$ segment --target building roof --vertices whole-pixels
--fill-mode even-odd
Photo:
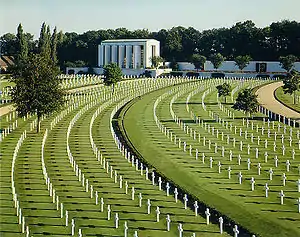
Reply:
[[[157,40],[153,39],[115,39],[111,40],[105,40],[101,42],[104,43],[114,43],[129,42],[146,42],[151,41],[155,41],[159,42]]]

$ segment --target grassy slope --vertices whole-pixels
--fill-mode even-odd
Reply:
[[[220,192],[216,186],[206,181],[201,179],[196,175],[188,171],[183,165],[175,161],[185,154],[170,144],[158,130],[153,120],[153,104],[155,100],[162,92],[155,92],[150,95],[145,97],[140,101],[133,105],[126,115],[124,123],[129,137],[138,150],[143,156],[147,160],[157,168],[161,172],[171,179],[180,186],[185,188],[187,191],[195,196],[241,223],[245,227],[247,227],[257,233],[261,233],[264,236],[274,236],[278,234],[281,236],[292,236],[296,234],[295,230],[290,230],[289,227],[281,226],[256,211],[251,211],[252,207],[247,208],[247,205],[242,205],[235,200],[225,191]]]
[[[280,102],[293,109],[300,113],[300,105],[298,101],[298,104],[294,104],[293,101],[293,95],[288,94],[284,94],[283,89],[284,88],[280,87],[275,91],[275,96]],[[298,92],[297,95],[300,96],[300,92]]]

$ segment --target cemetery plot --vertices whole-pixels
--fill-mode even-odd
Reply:
[[[144,158],[178,185],[216,209],[236,220],[240,224],[254,232],[263,236],[272,236],[280,234],[280,236],[291,236],[299,234],[298,192],[299,164],[299,151],[297,130],[292,131],[291,140],[289,140],[289,128],[284,128],[282,124],[279,132],[276,122],[273,129],[272,122],[255,121],[251,129],[251,123],[246,126],[246,116],[242,113],[235,112],[234,120],[232,113],[228,117],[229,109],[227,104],[227,110],[221,110],[217,101],[216,92],[209,93],[204,97],[205,111],[202,105],[201,100],[203,93],[197,94],[190,99],[189,114],[186,110],[186,98],[190,92],[188,91],[173,104],[173,110],[181,122],[180,126],[175,122],[170,112],[170,102],[176,91],[168,95],[158,103],[156,112],[162,127],[158,128],[153,118],[153,106],[158,96],[164,94],[160,92],[155,92],[136,102],[126,113],[124,124],[129,139]],[[277,133],[276,147],[275,152],[273,147],[275,132]],[[276,168],[273,160],[277,154],[278,163]],[[191,113],[201,119],[195,121]],[[270,171],[271,167],[273,172],[272,180],[270,180]],[[262,141],[258,146],[258,135]],[[196,160],[196,149],[198,149],[198,160]],[[251,87],[252,82],[243,84]],[[220,120],[216,121],[216,115],[225,122]],[[279,140],[283,133],[283,143]],[[248,155],[248,143],[251,149]],[[256,147],[258,151],[258,158],[256,158]],[[251,142],[251,134],[253,134],[253,142]],[[177,142],[173,142],[176,134]],[[202,158],[202,153],[204,153],[204,164]],[[259,128],[256,133],[256,124]]]

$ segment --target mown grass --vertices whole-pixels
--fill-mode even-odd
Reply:
[[[275,94],[276,99],[280,101],[280,102],[294,110],[295,110],[300,113],[300,101],[297,101],[295,105],[294,102],[294,95],[286,94],[284,92],[282,87],[278,87],[280,88],[276,89]],[[300,92],[298,91],[297,90],[296,94],[299,99],[300,97]]]
[[[130,108],[126,114],[124,124],[128,137],[140,154],[160,172],[164,174],[189,193],[233,219],[249,230],[262,236],[299,236],[299,216],[296,203],[298,197],[296,183],[298,177],[299,154],[292,164],[291,172],[287,174],[288,180],[286,188],[281,187],[281,175],[284,171],[284,161],[291,155],[290,150],[285,158],[280,155],[280,141],[277,141],[277,151],[280,162],[279,166],[275,171],[275,175],[272,182],[268,181],[267,169],[273,166],[274,153],[271,145],[266,149],[269,153],[269,162],[265,164],[262,152],[259,159],[255,159],[253,150],[249,156],[245,153],[245,149],[241,152],[230,143],[229,145],[209,133],[203,128],[195,124],[185,110],[185,100],[187,95],[179,100],[174,105],[174,110],[189,126],[195,129],[208,139],[218,143],[218,146],[223,145],[227,151],[225,157],[221,157],[220,150],[216,153],[193,139],[179,128],[172,120],[169,109],[169,103],[172,96],[161,102],[157,111],[160,120],[175,134],[194,148],[198,148],[200,152],[204,152],[207,158],[205,164],[202,164],[201,156],[197,162],[194,157],[184,152],[166,138],[158,129],[153,118],[153,105],[157,97],[167,90],[162,90],[143,97]],[[245,139],[227,130],[209,117],[207,112],[203,111],[201,104],[201,95],[197,95],[191,101],[191,110],[212,126],[230,135],[231,139],[235,136],[238,141],[242,140],[245,145],[251,138]],[[233,121],[218,109],[216,102],[216,93],[212,94],[206,98],[207,108],[213,111],[217,111],[221,117],[241,128],[242,117],[246,117],[241,113],[236,113],[237,118]],[[278,197],[279,189],[284,189],[286,193],[285,204],[281,206]],[[268,182],[270,189],[269,198],[265,199],[263,185]],[[243,185],[238,185],[236,173],[241,170],[243,173]],[[251,192],[249,180],[254,175],[256,182],[256,190]],[[226,170],[229,164],[233,168],[232,179],[228,179]],[[258,177],[255,167],[259,161],[262,165],[262,174]],[[219,159],[222,163],[222,172],[218,175],[216,163]],[[232,150],[234,155],[232,163],[228,161],[228,149]],[[214,159],[214,167],[210,170],[208,159],[211,155]],[[251,158],[252,168],[248,172],[246,162],[247,158]],[[242,164],[238,167],[236,158],[239,153],[242,157]],[[259,146],[260,151],[264,151],[263,142]],[[263,125],[263,121],[255,121],[255,124]],[[252,151],[257,145],[251,143]],[[257,136],[256,131],[247,131],[253,133]],[[266,136],[260,135],[263,140]]]

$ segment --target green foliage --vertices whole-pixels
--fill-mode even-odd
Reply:
[[[204,65],[206,61],[206,57],[202,55],[198,54],[193,54],[191,60],[194,65],[196,69],[203,69],[204,67]]]
[[[117,82],[121,81],[122,77],[122,72],[118,65],[115,63],[111,63],[104,66],[104,84],[107,86],[111,86],[112,84],[112,91],[114,94],[114,86]]]
[[[28,43],[25,38],[25,36],[23,32],[23,29],[21,24],[19,24],[17,30],[17,60],[20,61],[26,60],[28,55]]]
[[[256,96],[252,90],[253,89],[245,89],[240,92],[239,93],[235,104],[231,107],[236,110],[240,110],[250,114],[250,115],[256,112],[257,112],[258,103],[257,98],[257,94]]]
[[[289,55],[287,56],[283,56],[279,57],[280,64],[282,68],[286,70],[288,72],[293,68],[294,64],[297,60],[297,57],[293,55]]]
[[[158,68],[159,64],[163,62],[164,61],[162,57],[158,56],[153,56],[152,58],[151,56],[151,61],[152,65],[154,68]]]
[[[226,83],[224,83],[224,84],[216,86],[216,88],[218,91],[218,93],[220,97],[224,97],[225,99],[225,104],[226,102],[226,96],[230,95],[231,89],[231,88],[230,84]]]
[[[45,24],[45,21],[42,25],[40,33],[40,35],[38,43],[38,52],[46,58],[51,58],[51,42],[50,27]]]
[[[210,57],[210,61],[211,61],[215,69],[218,69],[224,61],[226,59],[219,53],[215,53],[217,54],[212,54]]]
[[[239,55],[241,56],[237,56],[235,59],[235,62],[237,66],[238,66],[240,70],[243,70],[249,63],[252,59],[249,55]]]
[[[285,94],[287,93],[291,95],[294,94],[294,105],[296,102],[295,93],[300,87],[300,74],[296,71],[291,71],[288,75],[283,81],[284,84],[283,89],[283,90]]]
[[[176,62],[174,58],[173,58],[170,64],[170,68],[174,71],[178,71],[179,70],[179,66],[177,62]]]
[[[57,48],[58,40],[57,29],[55,26],[51,39],[51,58],[56,65],[58,61],[57,58]]]
[[[13,78],[10,80],[16,84],[12,91],[12,100],[20,117],[24,117],[28,114],[37,115],[39,122],[42,115],[47,115],[58,110],[62,106],[64,93],[59,87],[60,80],[57,77],[59,70],[54,62],[43,56],[38,54],[30,54],[27,60],[17,63],[13,69]],[[39,125],[37,129],[39,133]]]

